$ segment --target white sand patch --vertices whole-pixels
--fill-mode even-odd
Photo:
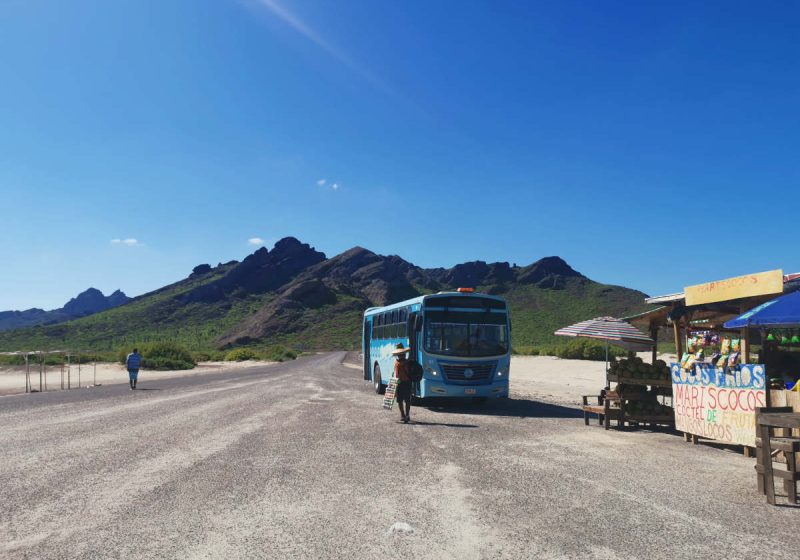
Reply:
[[[81,364],[80,369],[76,363],[62,369],[60,366],[48,366],[41,380],[42,390],[60,390],[62,382],[62,371],[64,387],[68,385],[73,389],[95,385],[123,384],[128,382],[127,370],[122,364],[112,363],[100,363],[96,364]],[[243,361],[241,362],[203,362],[191,370],[169,371],[153,371],[142,369],[139,375],[139,381],[145,384],[148,380],[213,374],[257,366],[271,365],[276,362],[256,361]],[[25,366],[1,366],[0,371],[0,395],[12,394],[25,392]],[[40,390],[40,367],[31,363],[30,372],[30,382],[33,390]]]
[[[511,361],[510,378],[510,392],[512,396],[575,406],[581,403],[581,395],[597,395],[606,384],[605,373],[605,362],[581,360],[569,360],[545,356],[514,356]],[[668,362],[676,360],[674,355],[661,355],[660,358]],[[640,357],[649,363],[651,358],[650,353],[640,353]]]

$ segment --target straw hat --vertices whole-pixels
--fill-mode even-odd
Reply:
[[[409,350],[410,349],[403,347],[405,346],[401,343],[396,344],[396,348],[392,353],[392,355],[397,356],[402,355],[408,352]]]

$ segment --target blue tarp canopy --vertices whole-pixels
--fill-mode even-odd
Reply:
[[[743,328],[749,326],[779,328],[800,327],[800,290],[779,297],[764,303],[745,313],[723,324],[725,328]]]

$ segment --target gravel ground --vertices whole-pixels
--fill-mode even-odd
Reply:
[[[756,491],[753,460],[709,445],[693,446],[668,433],[604,431],[595,425],[586,428],[576,409],[514,397],[509,399],[480,405],[435,403],[413,409],[414,424],[398,424],[399,413],[385,411],[358,369],[342,366],[343,353],[307,357],[291,363],[206,376],[150,381],[144,371],[137,392],[121,386],[0,398],[0,558],[33,558],[474,558],[796,558],[800,509],[769,506]]]

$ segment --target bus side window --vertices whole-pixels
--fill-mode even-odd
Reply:
[[[374,322],[375,320],[375,338],[379,340],[383,338],[382,323],[382,315],[375,315]]]
[[[398,322],[398,336],[404,339],[407,335],[407,310],[400,310]]]

